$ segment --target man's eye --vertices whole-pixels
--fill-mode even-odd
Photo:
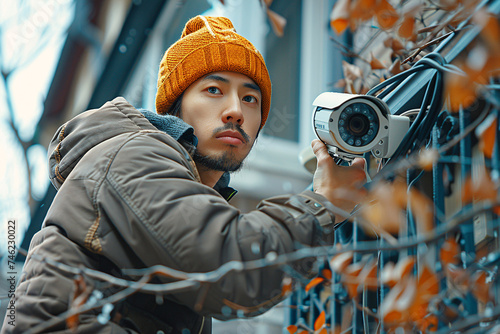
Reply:
[[[220,94],[220,89],[216,87],[210,87],[206,90],[210,93],[213,94]]]
[[[248,95],[249,96],[245,96],[243,99],[244,101],[249,103],[253,103],[257,102],[257,100],[254,96]]]

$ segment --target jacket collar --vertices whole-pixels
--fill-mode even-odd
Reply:
[[[146,118],[153,125],[159,130],[168,134],[178,141],[182,140],[196,147],[198,142],[197,136],[195,136],[193,127],[188,124],[178,117],[170,115],[162,115],[143,109],[138,109]],[[228,201],[238,192],[234,188],[229,187],[230,177],[229,173],[225,172],[214,187],[215,190]]]

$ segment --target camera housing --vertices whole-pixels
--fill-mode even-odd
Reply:
[[[313,124],[317,137],[325,143],[331,155],[349,161],[357,157],[361,157],[367,152],[371,152],[377,158],[390,158],[395,151],[408,131],[410,124],[410,119],[405,116],[391,115],[387,104],[374,96],[329,92],[321,93],[314,101]]]

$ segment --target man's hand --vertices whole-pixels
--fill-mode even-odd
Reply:
[[[319,140],[315,139],[312,143],[312,148],[317,160],[317,168],[314,175],[313,182],[313,187],[315,192],[324,196],[334,205],[350,213],[355,205],[361,201],[366,194],[366,189],[361,188],[366,181],[366,174],[364,168],[365,160],[361,158],[355,158],[350,166],[339,166],[335,164],[334,160],[328,153],[326,146]],[[336,222],[338,223],[346,219],[347,217],[336,215]]]

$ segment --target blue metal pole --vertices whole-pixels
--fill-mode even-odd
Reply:
[[[471,165],[465,162],[472,160],[471,140],[470,133],[460,141],[460,156],[462,160],[461,167],[461,179],[463,183],[470,176],[471,170]],[[474,241],[473,220],[468,221],[463,223],[461,227],[462,238],[461,240],[462,246],[467,258],[475,258],[475,246]],[[468,293],[465,299],[465,309],[471,314],[477,314],[477,302],[470,292]],[[461,108],[459,114],[460,133],[464,133],[464,130],[469,123],[470,125],[470,115]],[[464,261],[464,268],[468,267],[469,264]]]

